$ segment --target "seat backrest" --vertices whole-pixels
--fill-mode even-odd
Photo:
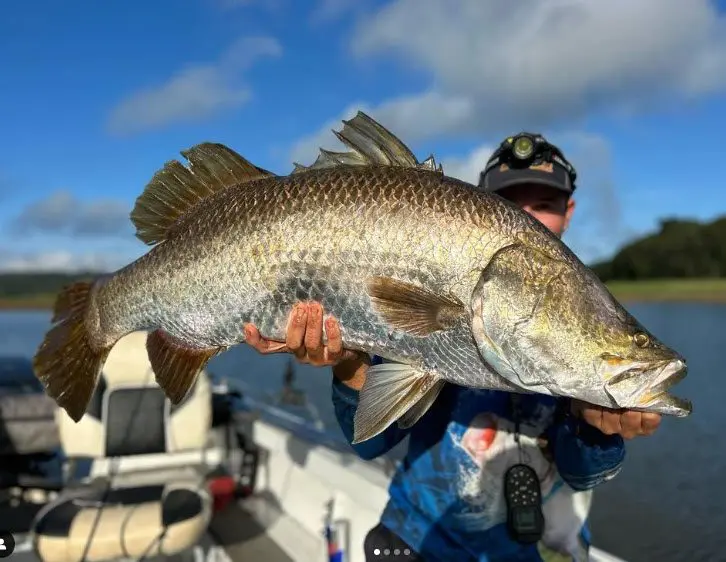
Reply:
[[[119,340],[110,353],[86,413],[77,424],[61,409],[57,409],[56,418],[59,429],[61,445],[67,458],[100,459],[110,457],[126,457],[138,455],[155,455],[202,449],[207,445],[212,421],[212,407],[210,383],[206,372],[201,373],[194,387],[180,404],[173,407],[156,382],[146,351],[146,332],[134,332]]]

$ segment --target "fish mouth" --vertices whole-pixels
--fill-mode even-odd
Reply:
[[[652,411],[656,411],[680,417],[684,417],[690,414],[693,408],[689,401],[670,394],[668,390],[680,382],[686,377],[688,369],[684,359],[677,358],[662,365],[655,380],[647,386],[637,401],[637,407]]]
[[[654,382],[648,388],[648,394],[655,396],[662,394],[685,378],[687,374],[687,364],[681,359],[677,359],[667,363],[661,367],[660,372]]]
[[[691,414],[692,408],[690,401],[671,395],[668,390],[683,380],[687,374],[687,366],[684,359],[678,357],[660,362],[655,365],[646,363],[629,364],[622,362],[615,364],[611,358],[608,364],[611,370],[614,365],[616,372],[607,378],[605,389],[610,398],[621,408],[646,411],[681,417]],[[644,378],[648,381],[643,385],[637,383]]]

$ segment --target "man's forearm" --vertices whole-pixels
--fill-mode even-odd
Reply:
[[[352,358],[343,361],[332,368],[333,375],[340,381],[348,387],[358,391],[362,389],[366,379],[366,374],[371,362],[370,357],[366,354],[362,353]]]
[[[593,488],[602,482],[610,479],[618,473],[622,465],[625,455],[625,449],[623,439],[618,435],[605,435],[595,428],[573,417],[568,417],[551,427],[548,436],[556,465],[561,476],[571,487],[577,490],[584,490]]]

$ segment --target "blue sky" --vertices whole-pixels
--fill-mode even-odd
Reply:
[[[329,129],[362,107],[410,145],[421,159],[433,152],[449,174],[473,181],[490,151],[504,136],[522,129],[540,131],[561,147],[579,170],[578,213],[566,240],[586,261],[606,255],[627,239],[655,228],[660,217],[675,216],[709,219],[726,212],[726,183],[719,167],[726,156],[726,22],[722,5],[704,0],[612,0],[607,3],[573,0],[502,2],[498,0],[403,0],[360,2],[352,0],[216,0],[96,2],[6,2],[0,22],[0,226],[0,269],[116,267],[139,256],[146,249],[135,238],[127,215],[152,174],[181,150],[203,141],[224,142],[257,164],[282,174],[291,170],[293,159],[311,162],[318,146],[337,147]]]

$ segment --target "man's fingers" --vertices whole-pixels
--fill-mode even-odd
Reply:
[[[304,343],[308,356],[313,362],[317,362],[323,359],[324,352],[323,343],[323,310],[321,305],[317,302],[309,303],[307,322],[304,338]]]
[[[258,329],[252,324],[244,324],[245,342],[259,352],[265,354],[287,351],[287,347],[285,343],[266,339],[261,336]]]
[[[593,406],[587,406],[578,402],[576,409],[576,414],[583,419],[586,423],[599,429],[604,432],[603,421],[603,410],[601,407]]]
[[[642,413],[638,411],[626,411],[621,413],[620,418],[620,423],[623,429],[627,431],[631,430],[635,431],[640,432],[642,423]]]
[[[607,435],[612,435],[620,432],[620,425],[618,420],[619,416],[612,411],[600,406],[590,406],[583,409],[582,416],[584,421],[598,429],[603,433]]]
[[[306,303],[297,303],[293,308],[288,321],[286,336],[286,342],[287,346],[296,356],[300,357],[299,353],[302,349],[302,356],[306,354],[303,346],[307,323],[308,313],[308,308]]]
[[[573,400],[571,405],[573,414],[580,417],[587,423],[593,426],[606,435],[613,435],[618,434],[629,440],[639,436],[645,436],[653,434],[661,423],[661,415],[620,409],[612,409],[588,404]]]
[[[244,325],[245,342],[259,351],[261,344],[261,339],[262,339],[258,330],[253,324],[247,324]]]
[[[325,321],[325,330],[327,337],[327,353],[329,361],[334,361],[338,359],[342,356],[343,352],[342,335],[341,336],[340,326],[336,318],[330,316]]]
[[[642,434],[642,413],[635,411],[626,411],[619,416],[619,420],[621,428],[620,434],[626,439],[631,439]]]
[[[656,431],[660,424],[662,419],[659,414],[651,413],[643,413],[641,420],[641,433],[644,435],[652,435]]]
[[[307,351],[303,344],[300,347],[294,350],[291,350],[292,352],[299,361],[303,363],[309,363]]]

